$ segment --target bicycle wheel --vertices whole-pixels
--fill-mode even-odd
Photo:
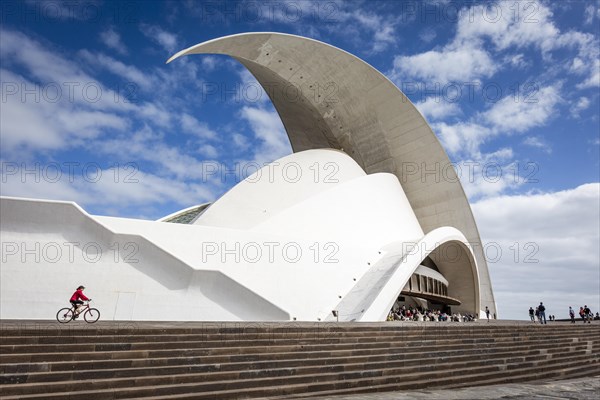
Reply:
[[[66,323],[70,322],[73,318],[74,314],[72,308],[63,308],[58,311],[56,318],[59,323]]]
[[[87,323],[93,323],[99,320],[100,314],[99,310],[95,308],[89,308],[84,314],[84,318]]]

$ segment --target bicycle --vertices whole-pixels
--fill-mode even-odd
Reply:
[[[73,306],[69,308],[66,307],[59,310],[56,316],[57,321],[64,324],[76,319],[76,316],[83,314],[84,320],[88,323],[95,323],[100,318],[100,313],[98,309],[89,307],[90,300],[86,302],[88,303],[84,305],[79,309],[79,312],[75,313],[75,307]]]

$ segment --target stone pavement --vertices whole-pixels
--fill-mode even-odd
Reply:
[[[330,396],[321,398],[321,400],[417,400],[421,399],[434,400],[517,400],[534,399],[555,400],[562,399],[585,400],[600,400],[600,376],[584,378],[525,384],[517,384],[495,385],[457,389],[420,390],[354,395]]]

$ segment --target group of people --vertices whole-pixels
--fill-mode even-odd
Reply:
[[[460,313],[449,314],[439,310],[432,310],[420,308],[407,307],[403,305],[402,307],[395,310],[392,309],[388,315],[387,321],[430,321],[443,322],[447,321],[460,322],[465,322],[474,321],[476,317],[470,314],[461,315]]]
[[[540,305],[534,309],[531,306],[529,309],[529,315],[532,322],[538,321],[542,324],[546,324],[546,315],[545,313],[546,309],[542,302],[540,302]],[[596,318],[590,309],[587,305],[579,308],[579,315],[583,322],[584,323],[588,322],[589,324],[594,319],[600,319],[600,314],[596,312]],[[569,316],[571,320],[571,324],[576,322],[575,318],[576,314],[572,307],[569,305]],[[549,315],[548,320],[555,321],[555,315]]]
[[[596,319],[593,314],[590,308],[586,305],[582,306],[584,307],[580,307],[579,311],[579,315],[583,322],[583,324],[587,322],[591,324],[592,319]],[[571,308],[573,307],[569,306],[569,314],[571,321],[571,323],[575,323],[575,311]],[[598,318],[598,313],[596,313],[596,314]]]
[[[546,309],[542,302],[540,302],[540,305],[535,308],[535,311],[532,306],[529,309],[529,315],[532,322],[536,322],[536,318],[540,323],[541,324],[547,324],[546,316],[545,311]],[[550,318],[551,321],[553,321],[553,318]]]

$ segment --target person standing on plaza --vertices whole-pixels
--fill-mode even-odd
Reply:
[[[575,322],[575,313],[571,306],[569,306],[569,314],[571,321],[572,324],[576,323]]]
[[[535,312],[533,308],[534,307],[530,307],[529,311],[529,315],[532,322],[535,322]]]
[[[490,317],[490,311],[487,305],[485,308],[485,310],[486,316],[489,323]]]
[[[592,313],[590,309],[586,304],[584,307],[584,313],[585,317],[584,322],[584,324],[587,319],[587,322],[591,324],[592,317]]]
[[[547,324],[545,313],[545,307],[543,304],[543,302],[540,302],[540,304],[538,307],[540,323],[543,324]],[[543,323],[542,321],[543,319]]]

